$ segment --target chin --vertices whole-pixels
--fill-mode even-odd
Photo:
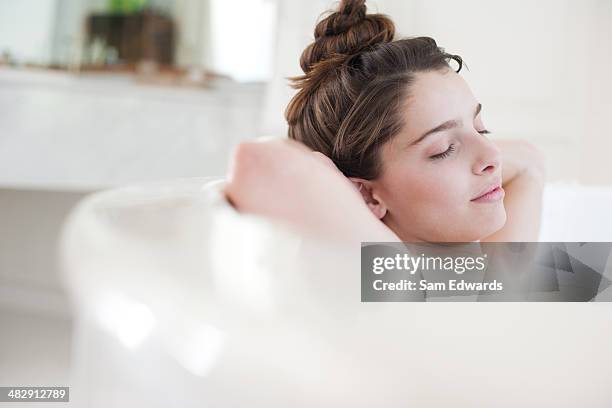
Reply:
[[[491,219],[484,221],[480,224],[484,227],[478,234],[479,236],[473,240],[478,240],[483,239],[492,234],[500,230],[506,223],[507,219],[507,215],[504,207],[502,206],[500,210],[495,212]]]
[[[463,231],[446,240],[449,242],[472,242],[479,241],[500,230],[505,224],[507,219],[505,209],[502,205],[499,211],[496,211],[484,217],[479,217],[476,219],[468,220],[469,224],[459,231]]]

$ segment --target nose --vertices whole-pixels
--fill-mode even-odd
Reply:
[[[475,152],[473,167],[473,172],[475,175],[492,174],[498,171],[501,165],[501,151],[491,140],[479,134],[478,135],[479,140],[474,144]]]

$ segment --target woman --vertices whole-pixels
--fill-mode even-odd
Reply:
[[[339,8],[316,25],[314,42],[304,50],[300,62],[305,75],[293,79],[297,92],[286,110],[290,138],[300,143],[285,141],[243,144],[236,150],[225,194],[238,210],[268,216],[323,234],[366,241],[400,240],[408,242],[533,241],[538,239],[542,193],[545,177],[542,154],[526,141],[491,141],[482,119],[483,108],[459,73],[463,63],[461,56],[448,54],[430,37],[395,39],[394,25],[386,15],[366,13],[365,1],[347,0],[340,3]],[[456,72],[451,66],[452,60],[459,66]]]

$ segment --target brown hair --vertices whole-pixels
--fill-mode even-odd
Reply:
[[[394,40],[395,28],[390,18],[382,14],[367,14],[365,0],[342,0],[337,11],[333,12],[315,26],[314,41],[302,53],[300,63],[304,75],[292,78],[292,86],[298,90],[286,109],[285,115],[289,126],[288,136],[331,158],[339,169],[348,177],[375,179],[380,175],[382,167],[379,157],[379,149],[402,129],[403,123],[401,109],[417,72],[450,68],[449,61],[454,60],[460,65],[456,72],[460,71],[463,63],[461,56],[448,54],[431,37],[417,37]]]

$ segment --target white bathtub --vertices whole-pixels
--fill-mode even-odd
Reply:
[[[253,217],[238,215],[216,195],[206,179],[191,179],[99,194],[89,198],[76,209],[66,227],[62,246],[66,283],[70,289],[77,318],[71,398],[77,406],[106,407],[300,407],[327,406],[458,407],[612,407],[612,308],[606,303],[360,303],[359,248],[342,248],[303,240],[287,230]],[[612,189],[554,183],[546,187],[541,241],[612,241]]]

